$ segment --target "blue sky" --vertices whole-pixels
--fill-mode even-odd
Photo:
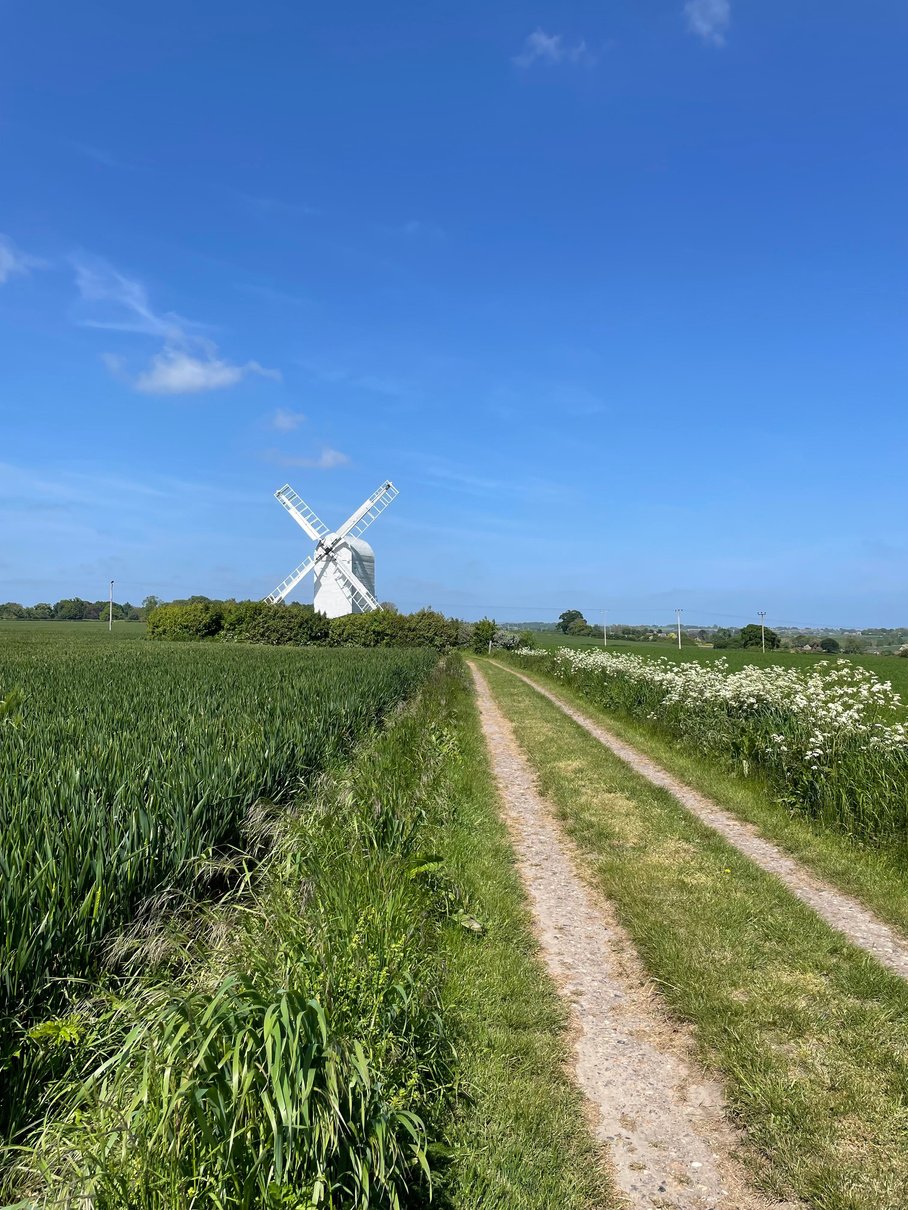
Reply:
[[[308,552],[305,540],[271,495],[288,480],[329,523],[337,523],[386,477],[402,494],[368,534],[376,549],[379,595],[409,609],[428,604],[468,617],[547,618],[571,606],[625,620],[751,620],[760,608],[780,624],[908,623],[908,361],[906,357],[908,9],[900,0],[626,0],[622,3],[292,4],[162,0],[151,7],[88,1],[15,7],[0,54],[0,599],[53,600],[64,595],[102,596],[112,576],[120,599],[192,593],[262,597]]]

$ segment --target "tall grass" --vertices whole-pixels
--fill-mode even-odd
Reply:
[[[722,658],[705,663],[645,658],[635,655],[561,649],[554,652],[521,652],[510,659],[529,670],[545,670],[609,711],[613,710],[681,741],[689,749],[715,757],[742,775],[763,777],[786,807],[866,843],[908,841],[908,726],[900,696],[873,673],[846,660],[816,663],[806,669],[772,665],[746,665],[734,670]]]
[[[144,898],[163,886],[187,886],[214,870],[227,846],[243,843],[242,824],[256,805],[288,802],[427,676],[437,657],[423,651],[308,651],[221,647],[155,647],[132,643],[66,645],[57,638],[0,649],[0,696],[6,703],[0,723],[0,1087],[4,1089],[0,1112],[23,1108],[22,1059],[14,1054],[19,1027],[67,996],[68,981],[95,974],[102,965],[104,939],[129,921]]]

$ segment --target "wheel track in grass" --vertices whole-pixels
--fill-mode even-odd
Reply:
[[[824,880],[761,835],[755,826],[741,820],[671,774],[635,748],[616,736],[530,677],[493,660],[494,666],[524,682],[553,704],[649,782],[668,791],[689,811],[761,868],[775,877],[828,924],[888,969],[903,978],[908,978],[908,942],[859,901]]]
[[[592,1107],[596,1137],[608,1148],[616,1183],[634,1210],[786,1210],[794,1203],[770,1203],[749,1186],[742,1162],[735,1155],[742,1139],[725,1118],[723,1089],[696,1061],[692,1030],[668,1019],[631,941],[608,902],[600,898],[578,874],[574,848],[560,830],[553,808],[539,795],[533,774],[509,723],[496,704],[481,671],[471,662],[483,730],[545,963],[570,1006],[576,1080]]]

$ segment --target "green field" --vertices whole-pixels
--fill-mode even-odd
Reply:
[[[425,679],[435,661],[427,652],[281,650],[223,645],[154,645],[141,641],[141,627],[124,624],[111,635],[88,624],[11,624],[0,630],[0,698],[15,690],[21,697],[18,716],[1,720],[0,775],[0,1060],[4,1065],[5,1111],[17,1100],[16,1022],[27,1022],[65,998],[69,981],[96,974],[104,964],[105,940],[161,888],[211,890],[219,868],[244,841],[250,815],[268,813],[300,792]]]

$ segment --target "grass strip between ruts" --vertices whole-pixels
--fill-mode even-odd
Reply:
[[[846,835],[825,828],[791,812],[775,800],[770,790],[757,778],[745,779],[719,767],[715,762],[634,719],[608,712],[564,681],[538,670],[521,667],[518,671],[547,688],[653,760],[675,776],[742,819],[752,823],[765,836],[816,873],[865,903],[879,916],[908,935],[908,850],[895,846],[877,848],[854,841]]]
[[[774,1197],[799,1197],[816,1210],[896,1210],[904,1205],[908,1179],[908,986],[838,935],[781,885],[690,814],[665,790],[652,786],[552,704],[506,670],[484,661],[483,670],[539,777],[541,789],[557,809],[591,879],[613,903],[672,1010],[693,1023],[706,1062],[725,1076],[731,1113],[744,1131],[755,1180]]]

